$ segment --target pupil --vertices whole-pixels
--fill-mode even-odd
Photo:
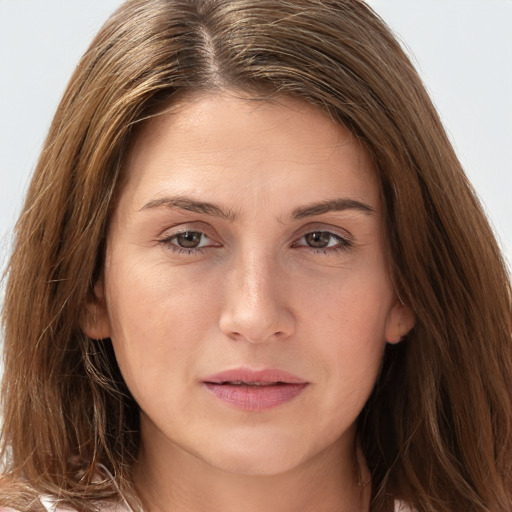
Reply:
[[[305,236],[307,243],[312,247],[319,248],[323,248],[328,246],[330,240],[331,234],[324,232],[312,232]]]
[[[201,238],[201,233],[195,232],[186,232],[181,234],[177,235],[177,239],[178,245],[184,248],[194,248],[198,246],[200,242]]]

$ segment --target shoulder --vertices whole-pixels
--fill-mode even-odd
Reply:
[[[394,512],[415,512],[415,511],[410,505],[405,502],[396,499],[394,507]]]
[[[105,503],[99,505],[99,510],[102,512],[130,512],[129,508],[124,505],[120,504]],[[72,512],[70,509],[58,508],[50,499],[46,498],[42,498],[41,501],[44,507],[50,512]],[[409,505],[404,502],[400,501],[395,501],[394,512],[415,512]],[[14,510],[15,509],[0,506],[0,512],[18,512]]]
[[[98,512],[131,512],[127,505],[117,503],[107,502],[102,503],[96,503],[97,508]],[[50,498],[42,497],[40,500],[41,504],[47,512],[77,512],[72,509],[59,506],[54,500]],[[0,512],[21,512],[12,508],[0,506]]]
[[[96,501],[93,503],[94,509],[98,512],[132,512],[131,508],[125,502],[121,503],[120,502],[104,501],[100,502]],[[48,512],[77,512],[73,509],[59,505],[58,500],[48,496],[42,496],[40,500],[44,508]]]

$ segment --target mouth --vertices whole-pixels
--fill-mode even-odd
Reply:
[[[216,384],[249,385],[258,385],[295,384],[305,384],[307,381],[289,372],[278,369],[268,369],[256,370],[246,367],[240,367],[215,374],[205,379],[205,382]]]
[[[243,386],[264,387],[282,385],[286,385],[290,383],[287,383],[279,381],[275,382],[259,382],[231,381],[224,381],[219,383],[211,382],[210,384],[226,385],[237,386]]]
[[[246,368],[233,369],[209,377],[202,382],[210,393],[230,407],[245,411],[262,411],[275,408],[285,404],[299,396],[310,383],[288,372],[273,369],[259,370],[254,370]]]

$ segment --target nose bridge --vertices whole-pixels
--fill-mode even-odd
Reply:
[[[240,252],[234,260],[226,284],[224,305],[220,322],[221,329],[224,333],[233,338],[242,338],[253,343],[263,342],[289,336],[293,329],[293,319],[287,303],[285,277],[280,270],[276,256],[268,251],[258,250],[245,250]]]
[[[246,297],[248,303],[257,308],[259,304],[265,306],[265,303],[271,299],[274,291],[273,287],[275,284],[274,266],[275,264],[268,255],[264,255],[253,252],[241,256],[241,260],[237,266],[237,281],[240,285],[242,294]]]

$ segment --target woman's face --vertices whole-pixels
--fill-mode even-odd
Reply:
[[[279,103],[262,102],[228,93],[197,96],[183,102],[179,110],[150,120],[137,135],[126,161],[124,179],[109,228],[104,273],[95,288],[98,301],[89,305],[91,315],[84,331],[93,338],[111,338],[122,374],[141,410],[141,449],[155,457],[180,454],[225,470],[248,474],[277,474],[317,459],[353,453],[355,421],[375,384],[386,342],[395,342],[411,328],[412,318],[395,296],[386,265],[381,201],[377,179],[369,158],[349,132],[309,105],[283,97]]]

